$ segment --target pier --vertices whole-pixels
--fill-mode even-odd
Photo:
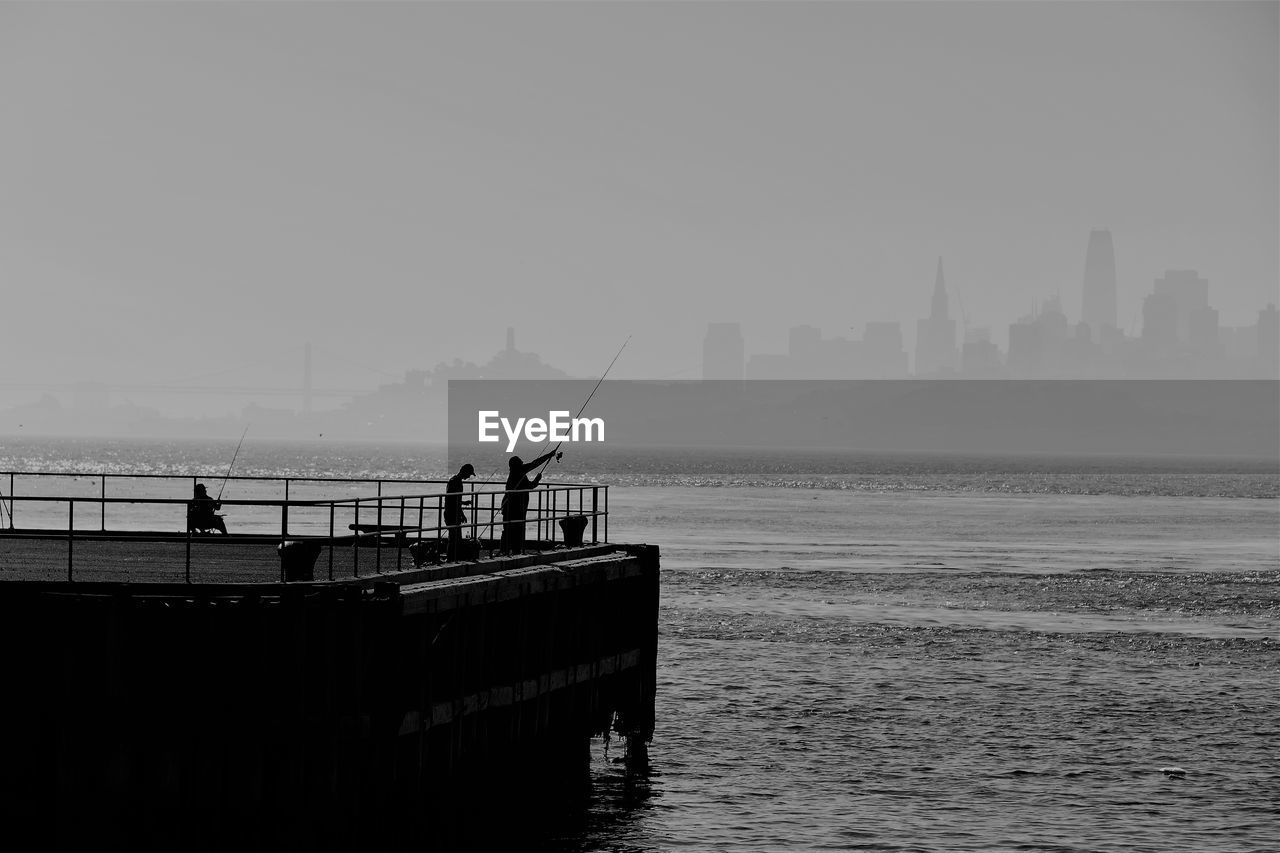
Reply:
[[[334,522],[331,536],[297,531],[194,538],[176,531],[6,529],[0,536],[0,639],[9,653],[0,721],[8,739],[2,796],[7,810],[53,848],[126,845],[139,849],[452,849],[489,828],[476,814],[514,815],[570,795],[586,784],[591,737],[617,738],[619,755],[640,763],[653,732],[658,610],[658,548],[608,543],[598,522],[582,544],[546,539],[550,522],[589,506],[590,486],[565,486],[554,515],[529,519],[531,552],[492,559],[482,545],[481,559],[448,563],[414,560],[409,549],[440,530],[396,523],[369,532]],[[287,547],[302,542],[315,562],[310,580],[281,579]],[[71,563],[35,579],[30,561],[42,554],[49,562],[71,553]],[[304,514],[315,505],[278,500],[269,514]],[[374,512],[400,506],[399,495],[382,495]],[[422,497],[424,517],[436,521],[425,492]],[[194,574],[236,579],[187,581]]]

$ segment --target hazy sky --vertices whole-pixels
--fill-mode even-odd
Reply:
[[[502,346],[506,326],[517,326],[519,346],[576,375],[599,374],[628,333],[635,335],[613,376],[698,378],[706,322],[741,320],[749,353],[785,350],[788,326],[805,323],[858,337],[866,320],[901,320],[909,343],[928,304],[938,255],[973,325],[989,325],[1003,346],[1008,323],[1055,292],[1076,320],[1089,228],[1110,227],[1116,247],[1121,325],[1134,332],[1142,298],[1165,268],[1197,268],[1225,325],[1249,325],[1266,302],[1280,300],[1280,3],[848,3],[4,3],[0,6],[0,385],[85,380],[171,384],[300,383],[303,342],[314,342],[317,387],[370,386],[453,357],[483,361]]]

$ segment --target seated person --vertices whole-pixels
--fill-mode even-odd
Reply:
[[[228,533],[222,517],[214,512],[221,507],[221,503],[209,497],[204,484],[196,484],[194,492],[194,497],[188,504],[187,515],[188,531],[200,531],[217,530],[224,534]]]

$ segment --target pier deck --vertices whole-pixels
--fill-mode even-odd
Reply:
[[[658,603],[658,548],[647,545],[531,541],[526,555],[415,566],[408,545],[420,534],[295,538],[282,535],[189,536],[175,533],[13,529],[0,532],[0,646],[12,650],[3,672],[0,730],[9,734],[0,795],[8,832],[43,849],[323,850],[461,850],[467,839],[520,828],[519,811],[554,810],[565,797],[578,797],[587,778],[590,738],[616,734],[640,762],[654,730]],[[314,571],[288,577],[278,549],[282,541],[308,543],[302,562]],[[271,505],[282,517],[304,505],[288,500]]]
[[[285,573],[279,552],[280,538],[269,535],[201,535],[188,538],[182,534],[136,533],[107,534],[92,532],[77,535],[74,539],[52,538],[41,532],[0,531],[0,582],[65,580],[70,573],[76,582],[241,584],[278,582],[284,580],[326,581],[376,577],[410,570],[457,574],[476,566],[488,566],[500,562],[502,558],[487,556],[498,543],[485,541],[480,560],[417,566],[408,546],[418,540],[385,536],[344,537],[333,543],[326,540],[311,540],[315,560],[304,560],[307,571]],[[528,558],[577,553],[584,548],[593,554],[606,545],[592,544],[570,548],[554,542],[529,542]],[[307,542],[293,538],[289,543]]]

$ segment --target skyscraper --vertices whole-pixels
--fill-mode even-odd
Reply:
[[[1274,303],[1269,303],[1266,308],[1260,311],[1256,328],[1257,348],[1257,357],[1262,369],[1260,375],[1270,378],[1278,378],[1280,374],[1280,313]]]
[[[1217,355],[1220,343],[1218,312],[1209,305],[1208,298],[1209,283],[1194,270],[1170,270],[1154,282],[1153,297],[1166,299],[1171,307],[1165,310],[1171,313],[1173,326],[1173,339],[1179,344],[1205,355]]]
[[[949,302],[945,287],[942,260],[939,256],[929,317],[917,321],[916,355],[914,372],[916,376],[953,373],[958,368],[958,350],[956,340],[956,321],[949,317]]]
[[[1117,285],[1113,242],[1110,232],[1105,229],[1093,229],[1090,233],[1087,249],[1083,282],[1081,320],[1089,326],[1092,338],[1095,342],[1101,340],[1104,328],[1117,326]]]

